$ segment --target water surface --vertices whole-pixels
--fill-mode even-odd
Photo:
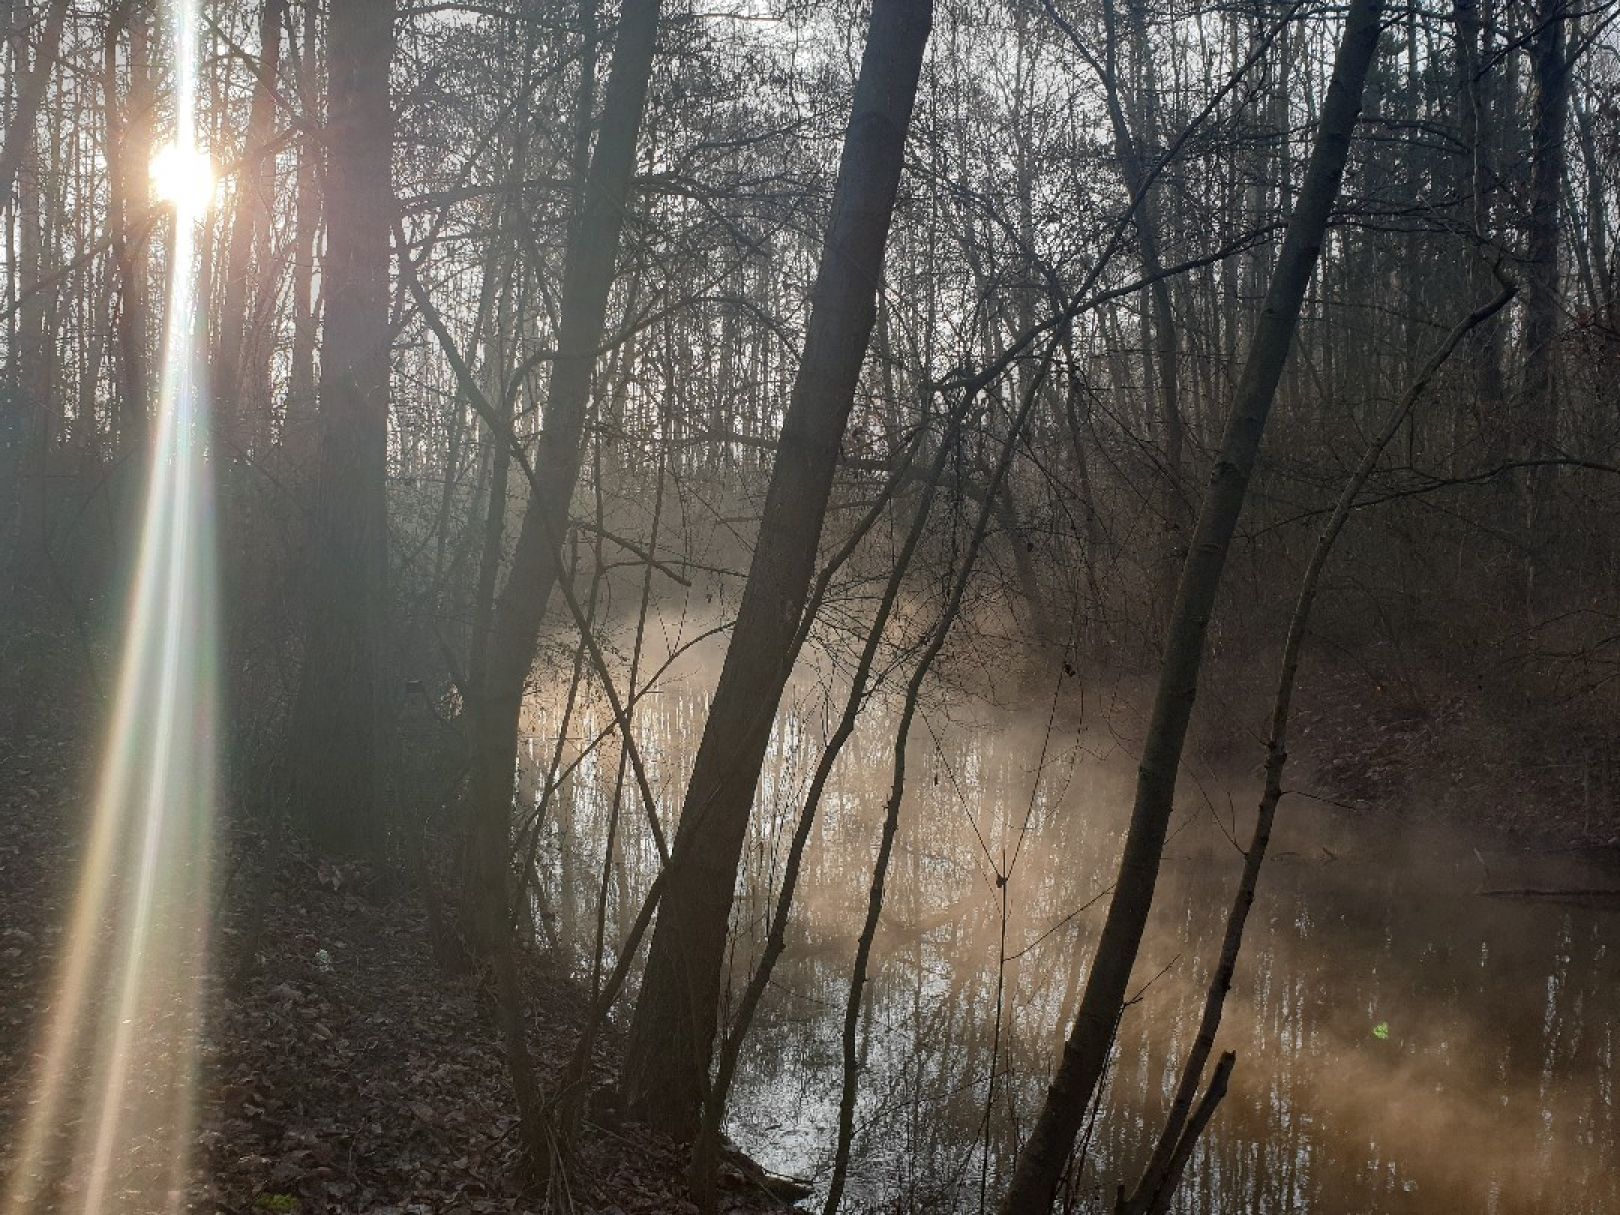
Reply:
[[[1230,1092],[1191,1163],[1175,1210],[1188,1213],[1620,1212],[1614,1069],[1620,996],[1620,915],[1596,907],[1482,895],[1489,888],[1620,885],[1566,856],[1523,857],[1391,811],[1368,819],[1293,795],[1285,800],[1217,1047],[1239,1054]],[[1075,1006],[1114,870],[1134,777],[1133,717],[1123,706],[1086,706],[1070,687],[1057,711],[1039,689],[1007,707],[940,695],[914,731],[908,790],[863,1013],[858,1137],[846,1209],[972,1211],[991,1201],[1035,1115]],[[748,1044],[732,1099],[731,1136],[770,1167],[824,1181],[835,1136],[844,1004],[891,772],[896,705],[877,699],[865,712],[822,804],[784,956]],[[1089,1124],[1073,1181],[1076,1210],[1108,1210],[1116,1185],[1133,1183],[1156,1135],[1203,1000],[1253,812],[1255,775],[1190,767],[1103,1104]],[[733,991],[746,984],[808,780],[841,704],[807,679],[794,684],[777,725],[739,883]],[[550,806],[541,854],[547,931],[588,966],[595,900],[619,754],[607,745],[586,755]],[[640,705],[636,731],[665,817],[674,815],[702,728],[711,667],[693,663]],[[610,887],[609,944],[628,922],[657,866],[628,777]],[[560,705],[538,709],[525,773],[529,798],[543,786]],[[580,706],[572,718],[565,764],[611,720],[598,706]]]

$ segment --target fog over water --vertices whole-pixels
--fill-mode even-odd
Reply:
[[[1596,907],[1481,894],[1484,889],[1594,887],[1607,880],[1568,855],[1516,856],[1486,841],[1385,815],[1367,818],[1294,794],[1285,799],[1217,1045],[1239,1055],[1230,1092],[1192,1160],[1174,1209],[1181,1212],[1608,1212],[1620,1209],[1620,1168],[1613,1073],[1620,998],[1619,915]],[[852,1198],[857,1209],[978,1211],[982,1184],[992,1201],[1039,1103],[1071,1018],[1106,902],[1134,780],[1131,710],[1069,680],[1054,711],[1050,681],[1007,705],[938,692],[913,736],[906,798],[865,1000]],[[729,1135],[769,1167],[824,1181],[836,1135],[843,1010],[892,768],[896,702],[880,696],[869,704],[833,775],[811,840],[784,954],[748,1043],[732,1096]],[[1180,807],[1102,1109],[1085,1135],[1076,1209],[1107,1210],[1117,1184],[1133,1184],[1157,1133],[1198,1018],[1259,792],[1255,773],[1190,765]],[[562,764],[580,761],[546,807],[539,926],[589,969],[597,886],[619,755],[612,743],[579,755],[612,721],[603,705],[576,705]],[[842,704],[844,688],[797,676],[783,707],[762,781],[734,914],[739,940],[729,983],[734,1000],[752,972],[808,780]],[[636,732],[664,818],[674,818],[703,725],[713,657],[703,649],[678,661],[637,709]],[[658,862],[627,772],[609,897],[609,952],[631,920]],[[531,716],[523,797],[544,787],[562,696]],[[1288,787],[1307,784],[1302,761]]]

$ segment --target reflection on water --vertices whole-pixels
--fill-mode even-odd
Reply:
[[[1620,1212],[1620,1169],[1614,1087],[1620,914],[1478,895],[1515,869],[1452,836],[1357,822],[1293,796],[1285,803],[1218,1045],[1239,1053],[1231,1090],[1188,1170],[1178,1212]],[[1049,704],[997,707],[935,704],[914,737],[911,781],[866,999],[856,1153],[847,1209],[979,1210],[983,1185],[991,1199],[1036,1111],[1076,1002],[1117,854],[1135,765],[1098,720],[1046,730]],[[894,706],[871,704],[833,777],[810,848],[786,953],[750,1038],[733,1095],[729,1134],[772,1168],[803,1175],[824,1175],[835,1135],[844,998],[890,772]],[[1199,774],[1185,794],[1103,1108],[1085,1134],[1075,1209],[1104,1211],[1146,1160],[1195,1025],[1240,859],[1230,837],[1245,840],[1254,782]],[[543,929],[588,968],[603,845],[620,756],[612,743],[586,749],[612,719],[599,705],[576,707],[562,763],[578,763],[550,801],[541,851]],[[740,877],[733,990],[746,983],[806,785],[842,700],[807,681],[791,690],[778,724]],[[708,668],[695,662],[639,704],[636,732],[665,815],[674,814],[703,727]],[[608,946],[627,928],[658,863],[628,781],[610,879]],[[538,705],[523,782],[526,798],[544,788],[560,706]],[[1551,879],[1566,887],[1595,884],[1568,864]]]

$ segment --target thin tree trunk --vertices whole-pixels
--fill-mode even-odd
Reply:
[[[123,6],[110,17],[103,49],[103,100],[108,149],[109,219],[112,255],[118,282],[117,343],[120,374],[115,405],[115,451],[121,455],[137,452],[144,445],[149,405],[146,231],[138,229],[134,219],[136,168],[150,152],[150,98],[144,17]],[[126,25],[130,25],[129,88],[127,107],[119,102],[118,44]]]
[[[1535,85],[1531,139],[1530,217],[1527,244],[1527,303],[1524,332],[1525,352],[1522,413],[1523,449],[1530,459],[1544,459],[1556,452],[1558,424],[1557,343],[1561,305],[1560,226],[1566,160],[1570,67],[1567,50],[1568,0],[1540,0],[1535,15],[1538,27],[1530,41],[1530,55]],[[1554,469],[1548,465],[1533,471],[1525,503],[1524,529],[1528,558],[1525,581],[1526,608],[1533,608],[1537,568],[1544,563],[1543,540],[1554,530],[1547,524],[1547,500],[1553,485]]]
[[[1181,1136],[1175,1143],[1166,1167],[1166,1185],[1151,1198],[1145,1210],[1152,1215],[1166,1215],[1176,1187],[1194,1148],[1226,1094],[1231,1073],[1236,1062],[1236,1052],[1226,1051],[1220,1058],[1202,1099],[1187,1119]]]
[[[1152,1215],[1165,1209],[1180,1174],[1178,1160],[1185,1161],[1184,1139],[1198,1132],[1188,1118],[1218,1031],[1280,799],[1282,772],[1287,759],[1287,733],[1303,643],[1322,573],[1333,548],[1379,458],[1410,416],[1434,377],[1462,340],[1507,305],[1514,293],[1511,287],[1457,325],[1434,353],[1340,491],[1333,510],[1318,539],[1303,576],[1280,661],[1265,768],[1265,784],[1238,886],[1229,912],[1217,966],[1209,982],[1202,1017],[1156,1150],[1132,1198],[1120,1208],[1125,1215]]]
[[[279,74],[282,20],[289,0],[263,0],[259,22],[259,57],[249,117],[242,150],[244,158],[258,156],[258,161],[246,162],[238,183],[223,272],[223,290],[215,341],[211,400],[223,449],[230,459],[251,448],[255,439],[268,435],[269,421],[263,415],[270,407],[268,384],[249,383],[249,372],[260,370],[259,361],[248,357],[250,298],[256,285],[260,291],[273,284],[265,264],[254,265],[261,238],[273,225],[274,158],[263,153],[274,131],[276,81]],[[255,284],[255,269],[261,281]]]
[[[1015,1171],[1002,1208],[1009,1215],[1049,1211],[1086,1110],[1103,1073],[1154,894],[1188,724],[1195,699],[1209,620],[1276,390],[1340,186],[1368,70],[1376,52],[1382,0],[1353,0],[1347,17],[1314,148],[1256,328],[1181,577],[1139,773],[1135,802],[1113,895],[1082,1000],[1059,1067]]]
[[[46,262],[39,155],[30,131],[29,146],[19,160],[16,214],[17,233],[16,260],[24,294],[18,309],[16,337],[11,352],[12,371],[24,415],[24,455],[17,468],[21,509],[19,524],[25,553],[42,557],[49,549],[51,482],[50,470],[57,434],[56,407],[52,403],[47,299],[55,292],[33,289],[42,280]]]
[[[1490,277],[1490,242],[1493,226],[1495,181],[1490,94],[1483,80],[1482,18],[1478,0],[1454,0],[1452,21],[1456,28],[1461,143],[1467,162],[1461,185],[1470,198],[1471,235],[1474,245],[1470,271],[1475,288],[1483,290]],[[1501,324],[1489,323],[1472,335],[1476,398],[1472,404],[1484,424],[1494,430],[1502,427],[1501,406],[1504,397],[1501,358]],[[1487,450],[1487,459],[1496,462]]]
[[[485,292],[494,299],[495,330],[492,342],[485,342],[483,367],[486,403],[496,411],[495,425],[488,427],[492,444],[488,495],[482,527],[476,581],[468,639],[468,687],[475,690],[484,687],[485,667],[506,538],[513,443],[508,440],[515,422],[517,395],[526,388],[527,372],[513,378],[511,359],[514,341],[520,329],[526,274],[516,255],[514,225],[524,221],[514,213],[517,205],[511,196],[501,205],[494,242],[486,257]],[[528,163],[529,125],[521,122],[513,140],[506,178],[507,190],[514,190]],[[587,125],[583,133],[584,149],[578,156],[589,155],[589,110],[576,113],[576,121]],[[582,158],[575,165],[576,180],[582,181],[589,164]]]
[[[651,68],[659,9],[659,0],[628,0],[622,14],[610,69],[600,130],[585,186],[585,205],[573,219],[567,251],[556,356],[552,364],[543,431],[534,465],[535,476],[505,586],[498,598],[485,654],[484,675],[470,702],[473,751],[468,797],[470,829],[469,905],[482,908],[475,932],[483,948],[497,944],[509,923],[509,842],[513,777],[523,693],[546,605],[557,583],[559,554],[582,457],[582,439],[627,202]]]
[[[629,1036],[621,1075],[627,1106],[636,1116],[685,1140],[699,1129],[714,1040],[727,930],[737,870],[755,790],[808,594],[832,479],[876,311],[876,297],[921,63],[932,22],[932,0],[875,0],[817,278],[804,351],[783,428],[742,603],[693,769],[671,858],[666,890]]]
[[[1160,137],[1156,77],[1142,0],[1126,0],[1130,49],[1142,75],[1142,101],[1137,131],[1133,133],[1123,107],[1117,73],[1118,20],[1114,0],[1107,0],[1103,10],[1108,32],[1108,60],[1104,93],[1123,177],[1130,193],[1140,198],[1136,219],[1144,276],[1149,279],[1148,298],[1151,335],[1151,357],[1158,389],[1158,414],[1164,433],[1165,478],[1164,521],[1169,540],[1169,562],[1173,571],[1185,526],[1186,509],[1181,496],[1184,431],[1180,394],[1179,346],[1172,304],[1170,279],[1162,273],[1162,209],[1157,192],[1148,178],[1142,145],[1153,146]],[[1173,587],[1173,573],[1166,580],[1166,591]]]
[[[471,926],[478,947],[495,965],[509,1068],[514,1080],[526,1161],[532,1180],[545,1172],[546,1127],[525,1034],[510,931],[512,890],[510,855],[512,794],[523,694],[545,608],[559,577],[560,548],[581,463],[583,433],[590,402],[592,378],[603,331],[653,59],[660,0],[628,0],[622,10],[596,147],[586,176],[582,204],[571,220],[563,283],[556,358],[552,361],[545,420],[524,517],[507,581],[496,604],[487,639],[472,639],[483,656],[481,677],[469,693],[472,752],[467,808],[470,826],[467,903],[476,916]],[[589,634],[589,621],[580,621],[582,636]]]
[[[894,744],[891,780],[862,930],[858,938],[843,1026],[843,1071],[834,1164],[822,1215],[835,1215],[842,1197],[854,1134],[854,1117],[859,1073],[865,1062],[856,1058],[856,1040],[874,940],[883,904],[888,871],[906,785],[909,738],[925,681],[958,618],[974,567],[1016,452],[1017,446],[1055,352],[1055,344],[1050,346],[1026,385],[1020,411],[1012,423],[946,601],[906,687]]]
[[[891,564],[888,578],[851,678],[842,716],[822,751],[810,783],[789,848],[762,955],[738,1003],[734,1024],[721,1044],[714,1083],[706,1096],[703,1124],[693,1152],[690,1186],[701,1211],[710,1213],[716,1205],[716,1172],[726,1103],[746,1036],[775,966],[786,949],[786,931],[809,838],[832,770],[856,727],[858,716],[868,699],[871,676],[887,627],[926,525],[948,461],[960,439],[961,422],[977,392],[964,392],[958,406],[954,408],[914,509],[910,530]],[[825,569],[811,595],[805,619],[812,619],[831,579]],[[895,487],[907,480],[908,463],[897,470],[889,483]]]
[[[8,197],[34,140],[34,127],[59,55],[61,40],[70,0],[51,0],[30,65],[17,87],[14,109],[4,134],[4,143],[0,147],[0,198]]]
[[[292,285],[292,333],[281,441],[297,467],[311,462],[316,434],[316,382],[315,355],[318,318],[314,290],[316,275],[316,247],[321,218],[321,192],[318,174],[320,159],[315,135],[306,132],[299,150],[295,186],[291,263]],[[300,54],[297,66],[297,83],[302,113],[313,122],[318,116],[318,63],[316,57],[316,6],[311,0],[305,4]]]

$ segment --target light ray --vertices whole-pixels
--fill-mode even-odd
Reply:
[[[0,1209],[7,1215],[37,1211],[44,1202],[85,1212],[181,1209],[194,1126],[196,1063],[209,903],[211,831],[216,794],[215,720],[217,630],[206,412],[197,366],[203,331],[196,289],[197,230],[213,191],[212,170],[196,143],[197,0],[175,0],[169,7],[175,62],[176,138],[153,162],[153,191],[173,208],[167,315],[148,484],[121,663],[81,874],[52,1001],[46,1011],[33,1097]]]

